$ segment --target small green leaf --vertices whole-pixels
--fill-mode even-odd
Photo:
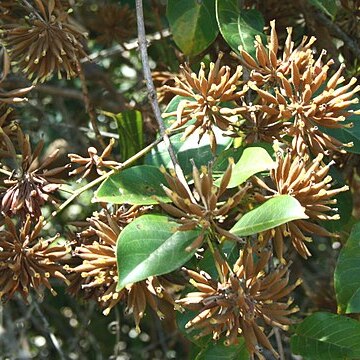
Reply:
[[[157,204],[157,201],[151,196],[155,196],[164,202],[169,202],[170,200],[165,194],[160,184],[167,184],[166,180],[164,176],[158,168],[154,166],[144,165],[135,166],[112,175],[103,182],[95,193],[95,202],[107,202],[115,204],[121,204],[126,203],[136,205],[146,205]]]
[[[338,313],[360,313],[360,221],[352,229],[350,236],[340,254],[337,261],[337,264],[334,276],[334,282],[338,305]]]
[[[221,343],[217,342],[218,343],[210,342],[208,343],[206,348],[200,351],[200,353],[196,356],[195,360],[249,360],[249,354],[246,348],[244,339],[239,337],[239,343],[231,346],[227,346]]]
[[[360,322],[344,316],[328,313],[319,312],[313,314],[308,317],[299,325],[295,329],[296,334],[291,337],[291,349],[294,354],[300,355],[306,359],[327,360],[354,360],[360,358]]]
[[[337,11],[338,8],[336,0],[309,0],[311,4],[318,8],[333,19],[335,18]]]
[[[264,171],[268,171],[273,168],[276,164],[266,150],[260,147],[249,147],[244,150],[242,155],[239,161],[234,165],[232,175],[229,183],[228,188],[232,188],[238,186],[244,182],[253,175],[260,172]],[[221,180],[219,179],[216,183],[216,185],[219,185]]]
[[[304,213],[304,209],[298,201],[293,197],[289,195],[279,195],[268,200],[257,208],[245,214],[234,226],[231,230],[231,232],[238,236],[246,236],[258,233],[266,230],[271,229],[288,222],[299,219],[305,219],[309,217]]]
[[[207,48],[215,39],[219,31],[216,21],[215,10],[215,0],[168,0],[167,12],[167,16],[175,43],[186,55],[194,55],[198,54]]]
[[[143,280],[151,276],[165,274],[170,272],[180,267],[188,261],[196,251],[185,251],[200,234],[200,230],[182,231],[175,231],[179,224],[165,216],[159,215],[143,215],[132,222],[123,229],[120,234],[117,243],[117,259],[119,279],[118,284],[118,289],[121,289],[127,285],[133,283]]]
[[[224,39],[235,52],[240,53],[238,48],[240,45],[250,54],[255,56],[254,40],[256,35],[259,35],[265,38],[263,33],[264,21],[262,14],[258,11],[254,9],[247,10],[245,9],[240,9],[238,0],[216,0],[216,15],[220,31]]]

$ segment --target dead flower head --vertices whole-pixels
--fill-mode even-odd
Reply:
[[[73,268],[65,267],[70,271],[76,273],[70,276],[71,283],[70,288],[71,292],[78,295],[84,294],[85,298],[93,298],[104,310],[103,312],[106,316],[111,310],[115,306],[121,301],[127,304],[127,312],[133,315],[138,330],[139,324],[144,315],[147,304],[161,317],[165,316],[159,311],[158,300],[165,300],[175,305],[174,301],[171,294],[168,290],[171,284],[166,280],[160,277],[151,277],[145,280],[130,285],[119,291],[116,290],[118,278],[116,255],[116,242],[121,231],[124,226],[142,213],[142,210],[137,207],[132,207],[127,210],[120,208],[112,215],[108,211],[104,210],[88,219],[88,227],[79,234],[78,245],[75,249],[74,254],[82,262]]]
[[[57,9],[55,0],[43,1],[45,0],[35,0],[37,14],[27,18],[27,22],[22,25],[14,24],[5,25],[4,36],[4,40],[9,49],[12,59],[17,62],[20,67],[29,79],[42,82],[47,80],[55,71],[61,79],[61,72],[65,72],[68,79],[77,75],[77,68],[80,57],[86,56],[81,43],[85,38],[81,29],[74,23],[70,20],[67,12]]]
[[[94,167],[99,175],[103,174],[102,168],[113,168],[118,166],[122,164],[112,160],[105,160],[105,158],[109,157],[115,142],[115,140],[111,139],[107,147],[103,151],[101,155],[98,155],[98,150],[93,147],[88,147],[88,153],[89,157],[83,157],[77,154],[67,154],[71,162],[80,165],[79,167],[69,173],[69,175],[77,175],[83,173],[79,180],[80,181],[88,176],[91,172]]]
[[[24,135],[20,130],[18,141],[21,147],[21,164],[11,175],[7,180],[4,180],[5,189],[1,189],[1,211],[7,215],[12,216],[18,213],[24,220],[28,214],[32,217],[39,218],[41,215],[41,207],[46,203],[56,203],[56,199],[52,194],[58,190],[62,181],[57,176],[68,167],[65,166],[49,169],[47,168],[56,158],[58,150],[56,150],[43,160],[38,159],[44,145],[41,140],[32,153],[29,137]],[[16,154],[14,148],[10,151],[12,158],[16,160]],[[11,142],[7,141],[8,147],[11,147]],[[7,135],[3,133],[3,138]]]
[[[265,334],[263,326],[268,325],[277,327],[286,330],[292,322],[287,316],[298,311],[298,307],[291,307],[292,300],[284,300],[300,282],[290,286],[288,266],[281,265],[271,271],[267,271],[266,267],[270,257],[270,251],[261,252],[256,263],[254,257],[251,246],[247,246],[240,253],[239,258],[231,271],[228,264],[217,254],[218,267],[220,272],[220,280],[213,279],[203,271],[199,273],[191,270],[185,270],[191,279],[190,283],[196,288],[198,292],[189,292],[185,298],[176,301],[183,307],[198,312],[198,315],[184,326],[190,330],[197,330],[197,338],[211,334],[214,340],[219,340],[221,336],[225,336],[225,345],[232,345],[237,343],[240,336],[244,338],[246,346],[251,356],[257,355],[260,360],[266,359],[261,353],[263,348],[270,350],[277,359],[279,357]]]
[[[215,126],[224,131],[229,130],[234,122],[233,116],[245,109],[238,107],[230,108],[221,103],[229,102],[240,99],[245,93],[247,88],[238,89],[241,83],[240,78],[242,74],[242,67],[238,66],[232,76],[229,66],[220,66],[222,55],[221,53],[215,63],[210,63],[210,67],[208,75],[205,74],[205,64],[202,63],[197,76],[186,63],[180,70],[184,80],[175,77],[175,86],[171,87],[165,86],[164,89],[174,92],[174,94],[188,98],[180,102],[175,112],[166,114],[166,116],[172,116],[176,115],[177,119],[171,128],[178,128],[189,122],[184,133],[184,139],[196,131],[198,131],[199,136],[199,141],[206,132],[209,135],[211,148],[214,153],[216,149],[216,141],[213,129]],[[195,123],[189,123],[192,119]]]
[[[250,80],[260,86],[269,83],[269,85],[273,85],[279,82],[281,75],[289,76],[291,65],[294,64],[301,74],[302,74],[313,61],[313,56],[311,47],[316,40],[314,36],[309,39],[305,35],[297,48],[294,48],[294,43],[292,40],[292,28],[287,28],[288,33],[282,55],[279,54],[279,48],[278,36],[275,27],[275,20],[270,22],[271,31],[267,46],[264,46],[261,36],[256,36],[255,41],[256,57],[254,58],[240,46],[241,61],[244,66],[251,70]]]
[[[337,189],[331,189],[331,184],[332,178],[328,174],[330,167],[334,162],[325,165],[322,163],[323,155],[319,154],[313,161],[309,161],[307,154],[302,157],[298,155],[294,156],[288,151],[284,158],[280,152],[277,157],[277,165],[275,169],[271,170],[270,174],[274,189],[270,187],[261,180],[257,179],[258,184],[274,195],[264,196],[259,194],[255,195],[258,200],[263,201],[273,196],[287,194],[292,196],[299,201],[301,205],[305,208],[305,214],[310,218],[306,220],[295,220],[276,228],[266,232],[260,241],[264,246],[272,237],[276,254],[279,259],[283,260],[284,244],[284,238],[290,237],[292,244],[298,253],[305,258],[311,255],[305,243],[312,241],[311,237],[305,236],[311,234],[328,237],[334,235],[315,222],[321,220],[334,220],[339,219],[339,214],[328,214],[337,210],[329,205],[336,204],[336,199],[332,198],[340,193],[349,189],[347,185]]]
[[[54,277],[68,283],[63,273],[63,267],[61,263],[67,259],[70,255],[71,247],[55,242],[59,235],[45,240],[39,237],[43,224],[43,220],[41,217],[33,227],[29,214],[25,222],[18,231],[10,218],[5,217],[5,229],[0,232],[0,269],[1,273],[0,282],[0,298],[8,300],[18,291],[26,301],[32,288],[39,294],[42,287],[48,288],[53,295],[57,295],[55,291],[52,287],[49,280]]]
[[[200,226],[202,231],[198,238],[191,244],[188,250],[190,251],[201,246],[205,236],[209,231],[214,233],[219,237],[223,236],[229,239],[242,242],[242,240],[221,227],[221,223],[231,210],[238,206],[251,185],[247,184],[235,194],[224,202],[221,202],[221,197],[225,192],[231,178],[233,162],[231,158],[228,167],[223,176],[219,187],[215,186],[213,177],[211,164],[208,167],[202,166],[200,172],[193,162],[193,176],[195,191],[194,196],[190,191],[181,181],[172,170],[170,176],[163,167],[162,170],[166,178],[169,188],[163,186],[165,192],[172,201],[173,205],[159,201],[160,205],[165,212],[174,217],[182,224],[177,230],[190,230]]]
[[[101,4],[95,13],[89,14],[90,20],[85,19],[86,23],[90,30],[97,34],[96,39],[99,43],[106,45],[111,45],[113,41],[121,44],[130,39],[136,32],[136,22],[135,13],[131,10],[127,4],[122,6],[115,4]]]

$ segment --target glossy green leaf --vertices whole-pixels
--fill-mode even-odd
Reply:
[[[234,226],[230,231],[238,236],[246,236],[258,233],[278,226],[287,222],[299,219],[305,219],[309,217],[304,213],[304,209],[298,201],[293,197],[289,195],[278,195],[266,201],[266,202],[255,209],[245,214]]]
[[[134,110],[128,110],[115,115],[118,127],[119,141],[120,153],[122,161],[124,161],[128,159],[132,156],[136,154],[143,149],[144,145],[143,123],[142,116],[141,112]]]
[[[168,0],[167,11],[167,17],[174,40],[177,46],[187,55],[195,55],[205,50],[215,39],[219,31],[216,20],[215,11],[215,0]]]
[[[248,9],[240,9],[238,0],[216,0],[216,15],[221,34],[229,45],[235,52],[240,53],[238,48],[241,44],[246,51],[252,55],[255,55],[254,41],[256,35],[264,36],[263,32],[264,24],[264,20],[262,14],[258,11],[254,9],[246,10]]]
[[[166,184],[166,180],[164,176],[158,168],[154,166],[144,165],[140,165],[129,168],[113,175],[112,175],[103,182],[95,193],[95,201],[100,202],[107,202],[115,204],[121,204],[126,203],[136,205],[146,205],[157,204],[157,202],[152,196],[158,197],[161,201],[166,202],[170,201],[162,189],[161,184]]]
[[[249,147],[244,150],[242,155],[239,161],[234,165],[232,175],[229,183],[228,188],[232,188],[237,186],[243,183],[254,174],[264,171],[268,171],[273,168],[276,164],[266,150],[260,147]],[[221,180],[219,179],[216,183],[216,185],[219,185]]]
[[[200,234],[200,230],[182,231],[175,231],[179,224],[165,216],[159,215],[143,215],[132,222],[123,229],[119,236],[116,248],[119,279],[118,282],[118,290],[129,284],[143,280],[151,276],[165,274],[170,272],[180,267],[188,261],[193,255],[195,251],[185,251]]]
[[[244,339],[239,337],[239,343],[235,345],[230,346],[226,346],[222,343],[220,341],[216,343],[210,341],[207,345],[207,347],[200,351],[200,353],[196,356],[195,360],[249,360],[249,354],[246,348]]]
[[[296,334],[291,337],[291,349],[294,354],[301,355],[304,359],[329,360],[354,360],[360,358],[360,322],[344,316],[328,313],[323,313],[319,312],[308,317],[299,325],[295,329]]]
[[[334,282],[338,305],[338,313],[360,313],[360,221],[352,229],[350,236],[340,254],[337,261],[337,264],[334,276]]]
[[[333,19],[335,18],[337,11],[338,8],[336,0],[309,0],[309,2],[313,5],[318,8]]]

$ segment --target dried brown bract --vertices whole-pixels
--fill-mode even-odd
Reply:
[[[0,106],[19,103],[28,100],[24,96],[34,87],[32,86],[24,88],[7,91],[2,88],[1,84],[6,78],[10,71],[10,59],[6,49],[1,47],[0,52],[2,59],[1,63],[2,65],[2,72],[0,76]]]
[[[71,162],[80,165],[79,167],[69,173],[69,175],[77,175],[83,173],[79,180],[80,181],[88,176],[94,167],[100,176],[103,172],[102,168],[113,168],[118,167],[122,164],[112,160],[105,160],[105,158],[109,157],[115,142],[115,140],[111,139],[107,147],[103,151],[101,155],[98,155],[98,150],[93,147],[88,147],[88,153],[89,157],[83,157],[77,154],[67,154]]]
[[[127,4],[122,6],[115,4],[104,4],[99,6],[96,12],[86,17],[85,21],[88,28],[97,34],[96,39],[99,43],[106,45],[111,45],[114,41],[121,44],[130,39],[131,37],[136,35],[136,21],[135,12],[131,10]]]
[[[197,239],[191,244],[188,250],[190,251],[201,246],[205,236],[210,233],[214,233],[219,237],[223,236],[229,239],[241,242],[243,240],[221,227],[221,223],[231,210],[238,206],[251,185],[247,184],[231,197],[228,198],[225,202],[221,202],[221,197],[224,193],[230,180],[232,172],[233,161],[231,159],[229,165],[223,176],[219,187],[215,186],[213,178],[211,164],[207,167],[203,166],[200,171],[193,163],[193,176],[195,191],[195,196],[189,192],[189,191],[176,176],[175,172],[172,171],[170,175],[163,169],[169,188],[163,186],[165,192],[172,201],[173,205],[159,201],[160,205],[165,212],[174,217],[182,224],[177,230],[189,230],[194,229],[199,226],[201,227],[201,233]]]
[[[36,224],[32,227],[30,215],[28,215],[25,222],[18,231],[10,218],[5,217],[5,222],[6,228],[0,232],[0,269],[1,273],[0,280],[0,298],[4,300],[10,300],[17,291],[26,301],[32,289],[39,293],[42,287],[48,288],[53,295],[57,295],[55,291],[52,287],[49,280],[52,278],[60,279],[67,283],[66,277],[64,276],[62,263],[69,257],[71,248],[64,244],[55,242],[58,236],[47,239],[40,238],[39,235],[43,226],[43,220],[41,217]]]
[[[4,180],[5,189],[1,189],[1,211],[7,215],[12,216],[18,214],[22,219],[26,218],[29,213],[31,217],[39,218],[41,215],[41,207],[46,203],[56,204],[56,200],[53,195],[59,188],[62,181],[57,176],[68,167],[65,166],[49,169],[48,168],[55,159],[59,150],[56,150],[46,158],[41,160],[39,159],[44,143],[40,141],[33,152],[30,145],[29,136],[24,136],[20,130],[18,141],[21,147],[21,163],[8,179]],[[14,160],[16,160],[16,156],[14,148],[10,152]],[[12,144],[7,141],[8,147]],[[6,134],[1,135],[4,138]]]
[[[184,139],[196,131],[198,131],[199,137],[199,141],[206,132],[209,135],[211,148],[214,153],[216,149],[216,139],[213,129],[215,126],[224,131],[228,131],[237,120],[237,116],[235,116],[245,109],[241,107],[230,108],[222,103],[238,100],[244,95],[247,89],[246,87],[240,87],[241,83],[240,78],[242,74],[242,67],[238,66],[232,76],[230,67],[226,66],[219,66],[223,54],[220,54],[216,63],[210,63],[210,67],[208,75],[205,74],[205,64],[202,63],[197,76],[186,63],[180,70],[184,80],[176,78],[174,87],[165,86],[164,89],[171,91],[175,94],[181,96],[188,98],[181,101],[174,113],[167,113],[166,116],[177,116],[176,122],[172,124],[172,128],[178,128],[188,123],[193,119],[194,123],[188,124],[184,132]]]
[[[332,178],[328,174],[332,162],[326,165],[322,163],[323,155],[319,154],[313,161],[309,161],[307,154],[302,157],[298,155],[294,156],[289,151],[284,157],[279,153],[277,157],[277,167],[272,170],[270,174],[274,189],[270,187],[261,180],[257,179],[258,184],[274,195],[266,196],[258,194],[256,196],[258,200],[263,201],[272,196],[288,194],[298,200],[305,209],[305,214],[310,218],[306,220],[295,220],[276,228],[266,232],[260,242],[265,246],[269,240],[273,239],[274,247],[278,258],[283,260],[284,246],[284,238],[290,237],[292,244],[298,253],[305,258],[311,255],[305,243],[312,241],[311,237],[304,235],[316,235],[329,237],[334,235],[315,222],[322,220],[334,220],[339,219],[339,214],[328,214],[337,210],[329,205],[336,204],[336,199],[332,198],[340,193],[349,189],[347,185],[337,189],[331,189],[331,184]]]
[[[86,56],[81,42],[85,40],[84,32],[73,22],[69,18],[68,13],[60,10],[56,8],[55,0],[43,1],[45,0],[35,0],[37,15],[29,17],[25,25],[11,24],[5,26],[4,35],[4,40],[9,49],[12,60],[16,61],[22,70],[29,79],[42,82],[48,79],[53,73],[57,73],[60,79],[64,71],[68,79],[76,76],[78,64],[80,58]]]
[[[142,213],[142,209],[134,206],[126,210],[123,208],[118,209],[114,214],[104,210],[88,219],[88,227],[83,230],[79,235],[78,240],[78,246],[75,248],[74,255],[81,260],[81,263],[71,269],[67,267],[68,270],[76,273],[70,276],[70,292],[74,294],[81,295],[88,299],[92,298],[98,302],[100,306],[105,310],[103,312],[106,316],[111,310],[115,306],[121,301],[127,303],[127,312],[133,315],[138,330],[139,324],[145,312],[147,303],[160,317],[164,316],[158,308],[158,301],[161,299],[169,302],[175,305],[174,301],[171,294],[167,289],[171,284],[163,278],[151,277],[146,280],[130,285],[119,291],[116,290],[118,278],[116,255],[116,243],[119,235],[124,226]]]
[[[268,250],[261,252],[256,263],[251,246],[247,246],[241,253],[231,272],[228,264],[217,255],[218,268],[221,269],[220,280],[213,279],[203,271],[199,273],[191,270],[185,270],[190,277],[190,282],[198,291],[188,293],[185,298],[177,301],[183,307],[198,312],[198,315],[186,324],[184,328],[193,329],[199,331],[196,337],[206,336],[211,334],[214,340],[218,340],[224,335],[226,345],[232,345],[237,343],[240,336],[244,338],[246,346],[251,356],[255,355],[262,360],[266,359],[261,352],[263,348],[270,350],[277,359],[279,357],[264,332],[264,325],[274,326],[286,330],[292,322],[288,316],[293,313],[298,311],[298,307],[291,307],[292,300],[284,300],[300,282],[290,286],[288,266],[280,266],[270,271],[266,269],[271,254]]]

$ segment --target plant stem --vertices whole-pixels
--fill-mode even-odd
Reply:
[[[178,163],[175,152],[172,145],[163,121],[157,98],[157,95],[152,78],[151,71],[149,65],[149,60],[147,50],[147,42],[145,30],[142,0],[136,0],[136,11],[138,31],[138,38],[140,54],[143,67],[144,78],[148,92],[148,97],[150,102],[157,122],[159,127],[160,133],[163,138],[166,147],[169,154],[178,178],[189,191],[192,198],[192,194],[189,188],[186,180],[182,170]]]
[[[139,159],[140,158],[145,155],[154,147],[162,141],[162,137],[160,137],[137,153],[125,161],[120,165],[104,174],[82,187],[74,191],[72,195],[63,203],[59,207],[58,209],[52,212],[51,216],[44,221],[45,226],[50,220],[52,218],[56,216],[81,194],[87,190],[88,190],[105,180],[110,176],[119,171],[123,169]]]

